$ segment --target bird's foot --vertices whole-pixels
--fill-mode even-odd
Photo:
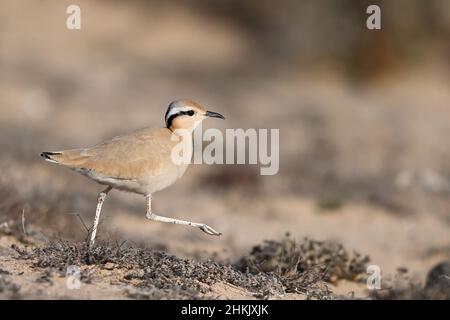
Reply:
[[[205,224],[203,224],[200,228],[202,231],[210,235],[219,236],[223,234],[219,232],[218,232],[212,228]]]

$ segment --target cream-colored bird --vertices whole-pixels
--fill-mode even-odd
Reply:
[[[176,100],[169,104],[165,117],[166,127],[162,128],[145,128],[126,135],[118,136],[89,148],[84,148],[52,152],[44,152],[40,155],[47,161],[59,164],[74,170],[107,187],[106,189],[99,193],[94,223],[90,236],[90,246],[94,244],[100,217],[102,205],[108,193],[112,188],[144,195],[147,201],[147,210],[146,217],[150,220],[198,227],[207,234],[218,236],[222,234],[205,224],[159,216],[151,211],[151,195],[171,185],[184,174],[189,163],[174,161],[172,150],[181,143],[187,144],[188,148],[192,153],[192,132],[199,123],[208,117],[225,119],[221,114],[206,110],[197,103],[189,100]]]

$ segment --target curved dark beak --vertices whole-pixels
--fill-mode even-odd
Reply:
[[[226,118],[222,115],[216,112],[208,111],[205,114],[205,116],[210,117],[224,119]]]

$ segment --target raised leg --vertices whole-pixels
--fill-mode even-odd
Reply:
[[[105,190],[99,193],[98,198],[96,210],[96,213],[93,227],[91,231],[90,244],[91,248],[94,244],[98,226],[101,212],[102,206],[107,194],[112,189],[109,185]]]
[[[156,221],[168,223],[184,225],[196,227],[200,228],[202,231],[210,235],[220,236],[222,233],[218,232],[212,228],[205,224],[182,220],[170,218],[165,217],[154,214],[151,209],[151,195],[147,195],[149,196],[146,196],[147,204],[147,210],[146,217],[151,220]]]

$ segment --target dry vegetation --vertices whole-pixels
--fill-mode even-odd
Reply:
[[[80,268],[80,279],[83,285],[111,281],[118,289],[117,298],[162,299],[186,299],[227,298],[227,292],[215,293],[214,289],[216,284],[232,287],[238,292],[233,298],[279,299],[288,296],[305,299],[309,298],[322,299],[340,298],[326,284],[344,279],[360,282],[365,279],[365,267],[369,257],[362,257],[358,254],[350,255],[342,246],[335,243],[319,242],[307,239],[298,244],[288,236],[279,242],[269,241],[263,245],[254,247],[250,254],[242,257],[238,262],[231,264],[211,260],[201,261],[180,258],[161,251],[115,243],[103,243],[90,249],[85,242],[72,242],[61,240],[52,240],[36,246],[32,244],[32,237],[21,235],[22,242],[13,243],[10,248],[2,248],[10,257],[2,260],[6,269],[1,271],[0,292],[4,298],[35,298],[40,296],[29,290],[21,291],[21,276],[25,273],[16,267],[22,263],[29,266],[36,286],[54,287],[56,278],[66,279],[68,267],[74,265]],[[69,297],[75,298],[79,295],[75,289]],[[56,289],[53,298],[61,298]]]

